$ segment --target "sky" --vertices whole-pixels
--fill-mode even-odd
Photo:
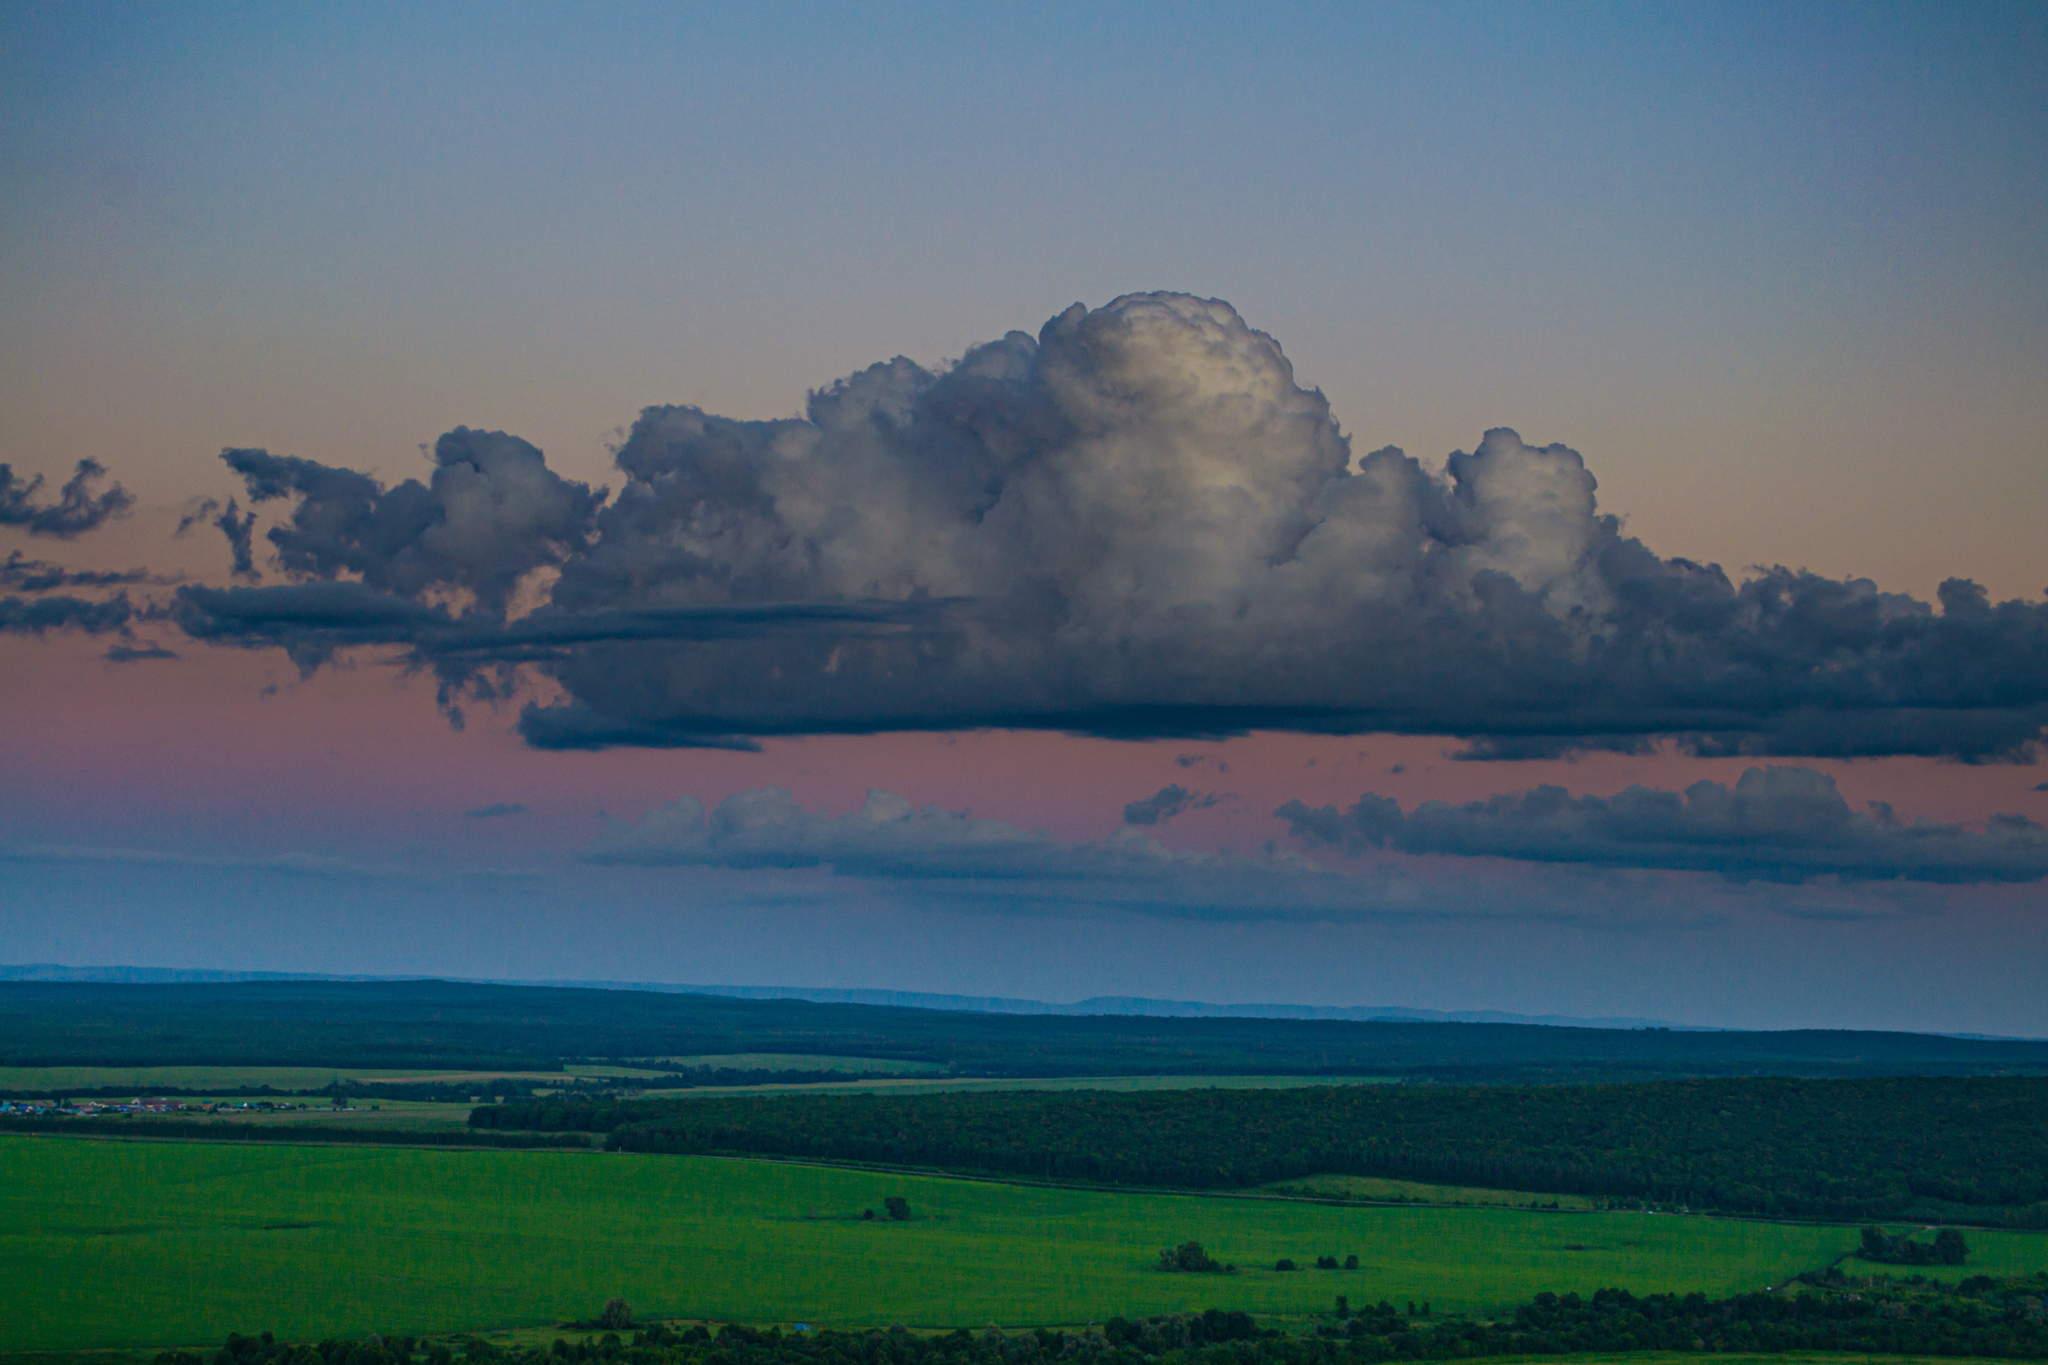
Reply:
[[[2048,1037],[2048,540],[2048,18],[2034,5],[660,6],[218,6],[12,5],[0,71],[0,962],[881,988],[1071,1000],[1093,995],[1637,1016],[1716,1026],[1904,1028]]]

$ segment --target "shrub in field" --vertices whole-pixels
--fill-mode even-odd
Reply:
[[[1162,1250],[1160,1254],[1160,1268],[1165,1271],[1195,1273],[1228,1273],[1236,1268],[1211,1258],[1200,1243],[1190,1240],[1181,1244],[1176,1248]]]
[[[899,1196],[887,1196],[884,1201],[884,1207],[889,1219],[897,1221],[906,1221],[912,1216],[909,1204],[906,1198]]]

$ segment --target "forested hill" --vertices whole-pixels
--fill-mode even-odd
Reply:
[[[563,1061],[756,1052],[879,1056],[941,1063],[960,1074],[1020,1077],[1167,1073],[1365,1075],[1454,1082],[1536,1082],[1766,1074],[1807,1076],[2048,1074],[2048,1042],[1960,1039],[1926,1035],[1848,1031],[1678,1032],[1500,1024],[1369,1022],[1221,1017],[1029,1016],[628,991],[432,982],[267,981],[215,984],[0,983],[0,1065],[291,1065],[551,1070]]]
[[[479,1129],[608,1131],[613,1149],[654,1153],[765,1155],[864,1162],[1115,1184],[1205,1189],[1245,1188],[1317,1174],[1346,1174],[1646,1200],[1698,1209],[1831,1218],[1939,1217],[2048,1227],[2048,1080],[1929,1078],[1825,1080],[1758,1078],[1591,1086],[1344,1086],[1265,1090],[1200,1089],[1135,1093],[1064,1091],[966,1094],[732,1097],[605,1104],[557,1100],[479,1107],[470,1120]]]

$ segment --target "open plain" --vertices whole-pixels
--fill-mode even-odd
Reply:
[[[87,1140],[19,1136],[0,1139],[0,1347],[13,1351],[205,1344],[259,1326],[292,1341],[375,1331],[425,1333],[545,1326],[590,1316],[610,1297],[625,1297],[643,1317],[912,1328],[1067,1323],[1223,1306],[1286,1318],[1328,1310],[1335,1298],[1429,1302],[1436,1314],[1492,1310],[1549,1290],[1750,1292],[1831,1263],[1856,1244],[1855,1228],[1638,1213],[1338,1205],[1264,1197],[1113,1193],[715,1158]],[[2048,1270],[2048,1235],[1971,1231],[1971,1266],[1935,1275]],[[1190,1239],[1240,1268],[1234,1275],[1168,1274],[1156,1269],[1159,1249]],[[1275,1271],[1274,1262],[1356,1254],[1357,1271]],[[861,1217],[893,1194],[910,1201],[909,1221]]]

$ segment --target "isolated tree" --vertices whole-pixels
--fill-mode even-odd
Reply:
[[[1951,1228],[1944,1228],[1937,1233],[1933,1244],[1936,1260],[1942,1265],[1961,1265],[1968,1259],[1968,1248],[1964,1238],[1958,1230]]]
[[[1226,1268],[1208,1255],[1200,1243],[1192,1240],[1180,1244],[1177,1248],[1162,1250],[1160,1254],[1161,1269],[1166,1271],[1200,1273],[1220,1273]]]
[[[888,1216],[892,1220],[901,1221],[908,1220],[911,1215],[910,1207],[906,1198],[899,1196],[887,1196],[884,1201],[884,1206]]]
[[[598,1320],[598,1325],[602,1328],[613,1330],[626,1330],[632,1326],[632,1314],[628,1302],[622,1298],[615,1298],[608,1300]]]

